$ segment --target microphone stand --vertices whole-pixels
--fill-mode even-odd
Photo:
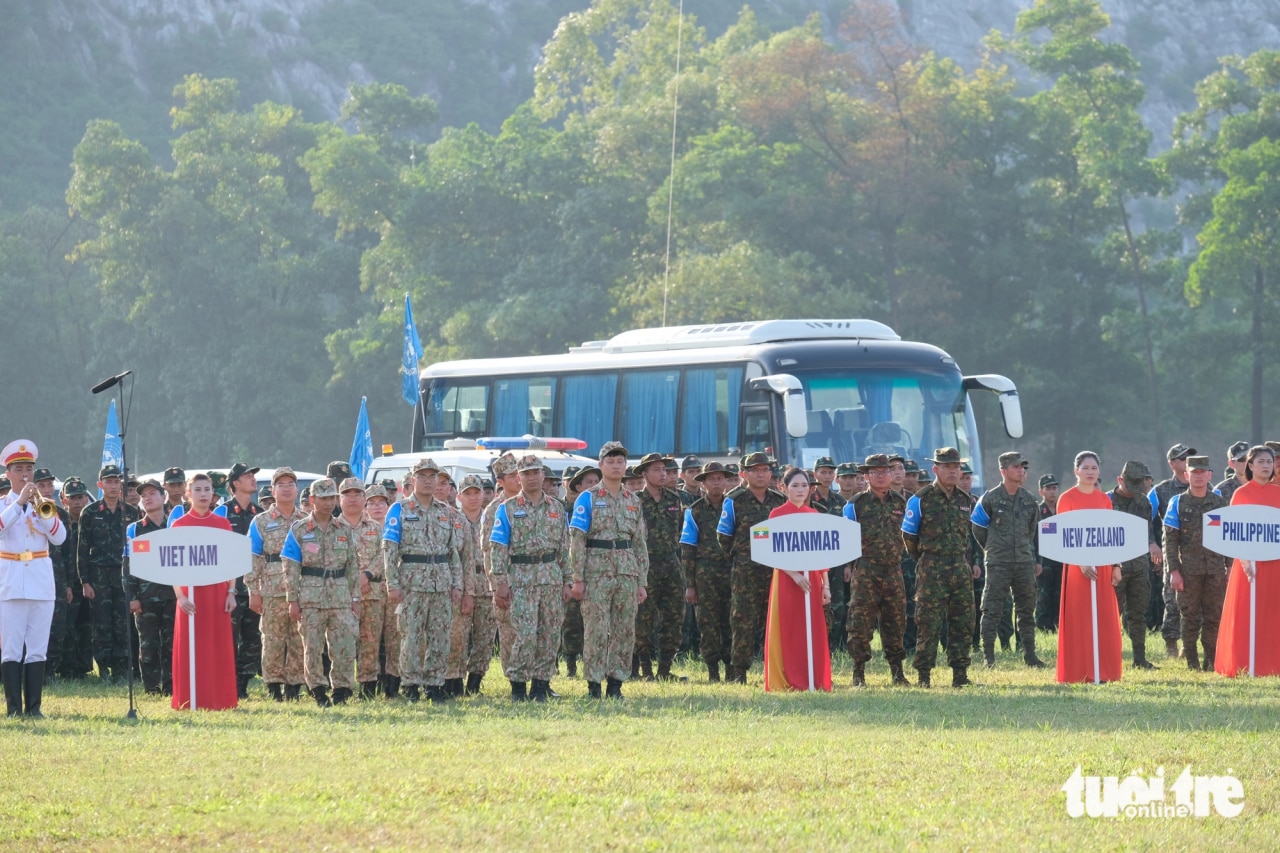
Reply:
[[[138,717],[135,701],[134,682],[135,662],[133,652],[133,634],[137,631],[129,609],[128,580],[129,576],[128,569],[129,560],[127,552],[122,560],[121,581],[124,592],[123,605],[125,612],[126,636],[126,653],[128,664],[128,674],[127,678],[129,707],[126,718],[135,721]],[[128,488],[127,444],[126,439],[128,418],[131,407],[134,383],[130,381],[128,405],[122,405],[119,433],[121,444],[121,453],[122,471],[125,487]],[[128,549],[127,531],[129,523],[127,508],[129,504],[122,493],[121,500],[122,541]],[[123,382],[132,379],[132,375],[121,377],[121,402],[124,403]]]

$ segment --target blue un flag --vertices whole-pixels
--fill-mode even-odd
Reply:
[[[406,292],[404,316],[404,338],[402,358],[402,396],[409,405],[416,405],[419,397],[418,362],[422,355],[423,351],[413,318],[409,296]]]
[[[349,461],[354,477],[363,481],[373,460],[373,448],[370,424],[367,414],[366,398],[362,397],[362,400]]]

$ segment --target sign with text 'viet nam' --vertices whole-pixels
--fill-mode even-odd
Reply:
[[[862,552],[860,524],[842,517],[816,512],[812,513],[796,513],[764,520],[751,528],[751,560],[767,566],[794,571],[815,571],[844,565],[860,557]]]
[[[1261,561],[1280,559],[1280,508],[1261,505],[1241,504],[1204,513],[1202,520],[1203,545],[1208,549],[1235,559]]]
[[[165,529],[131,540],[129,554],[131,575],[144,580],[173,586],[203,586],[232,580],[249,572],[251,567],[251,551],[248,537],[221,529],[191,526]]]
[[[1111,565],[1137,558],[1149,552],[1149,522],[1133,514],[1103,509],[1085,509],[1058,514],[1042,520],[1039,526],[1039,552],[1042,556],[1067,564],[1082,566],[1100,566]]]

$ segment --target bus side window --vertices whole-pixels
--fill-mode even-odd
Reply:
[[[744,455],[758,451],[764,451],[770,444],[770,418],[768,409],[762,409],[757,411],[746,411],[743,416],[743,442],[742,451]]]

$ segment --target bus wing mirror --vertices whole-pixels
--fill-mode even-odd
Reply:
[[[796,377],[788,374],[775,374],[767,376],[751,379],[748,385],[754,390],[763,390],[772,392],[782,397],[787,431],[792,438],[804,438],[808,431],[808,418],[802,385]]]
[[[1006,433],[1011,438],[1020,438],[1023,434],[1023,421],[1019,397],[1015,384],[1005,376],[992,374],[963,377],[963,387],[965,391],[984,390],[997,394]]]

